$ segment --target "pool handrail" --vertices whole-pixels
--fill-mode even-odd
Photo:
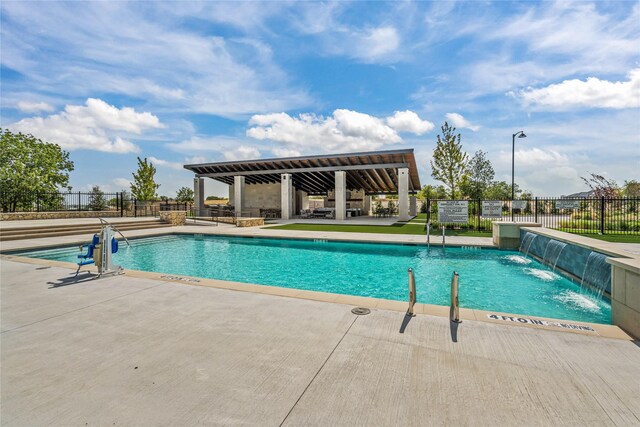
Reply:
[[[455,323],[461,323],[459,316],[459,274],[454,270],[451,283],[451,301],[450,320]]]
[[[129,241],[128,240],[118,228],[113,224],[103,218],[100,217],[99,220],[101,221],[101,225],[105,225],[104,224],[111,226],[111,228],[115,231],[120,234],[120,236],[124,239],[128,246],[131,246]]]
[[[409,316],[415,316],[413,309],[417,299],[414,273],[412,268],[408,268],[408,275],[409,297],[409,307],[406,314]]]

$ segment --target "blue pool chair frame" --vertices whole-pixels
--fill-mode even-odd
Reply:
[[[83,250],[86,246],[87,250],[86,254],[81,254],[76,257],[79,259],[78,264],[78,268],[76,272],[76,276],[78,275],[81,267],[87,265],[94,264],[95,262],[93,258],[94,253],[96,245],[99,243],[99,237],[96,233],[92,239],[91,243],[82,246]]]

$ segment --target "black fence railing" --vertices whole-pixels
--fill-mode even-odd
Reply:
[[[541,223],[544,227],[582,234],[625,234],[640,235],[640,198],[591,198],[587,199],[543,198],[539,197],[527,200],[461,200],[455,201],[430,199],[426,201],[427,222],[431,222],[434,227],[445,225],[451,228],[457,228],[486,231],[491,231],[493,221],[508,221]]]
[[[192,211],[193,207],[192,203],[164,201],[144,201],[133,198],[126,192],[105,193],[87,192],[0,192],[0,209],[4,212],[66,212],[77,211],[84,212],[88,211],[105,212],[110,212],[110,216],[135,217],[158,216],[160,211],[177,210]]]
[[[71,211],[119,211],[131,204],[131,197],[126,193],[121,192],[113,193],[71,192],[0,192],[0,207],[3,212],[48,212]]]

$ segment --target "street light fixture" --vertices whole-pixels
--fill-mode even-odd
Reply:
[[[515,183],[514,179],[515,149],[515,137],[522,138],[527,138],[526,134],[522,131],[519,131],[512,135],[512,191],[512,195],[511,202],[512,200],[511,209],[511,215],[512,223],[514,220],[514,215],[513,202],[515,198]]]

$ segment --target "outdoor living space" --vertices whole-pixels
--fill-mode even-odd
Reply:
[[[343,221],[372,214],[377,218],[392,218],[406,222],[417,214],[417,203],[415,194],[421,188],[413,149],[382,151],[234,161],[184,165],[185,169],[195,173],[194,184],[195,208],[198,216],[216,215],[205,203],[205,177],[229,185],[229,202],[236,217],[256,217],[287,220],[294,219],[331,219]],[[397,210],[395,203],[384,208],[373,209],[371,196],[393,194],[398,196]],[[317,205],[318,197],[322,202]]]
[[[128,275],[75,282],[70,280],[71,269],[5,260],[1,261],[2,287],[2,425],[182,424],[334,425],[517,424],[634,425],[640,421],[640,348],[630,340],[476,321],[465,313],[461,324],[452,324],[447,317],[432,316],[420,305],[416,317],[406,319],[403,306],[374,308],[369,315],[357,316],[351,313],[352,303],[312,301],[300,294],[295,298],[217,288],[204,283],[180,281],[177,277],[154,275],[146,277]]]

